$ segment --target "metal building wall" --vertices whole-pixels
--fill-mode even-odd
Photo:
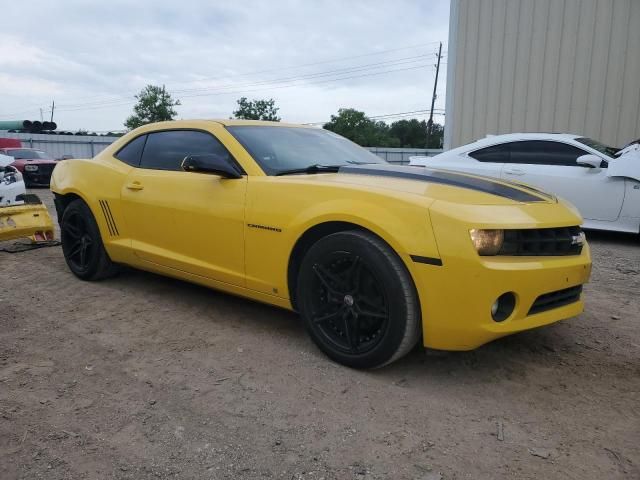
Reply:
[[[448,56],[445,149],[452,148],[491,134],[540,131],[574,133],[591,137],[615,146],[620,146],[640,136],[640,0],[451,0],[451,11]]]
[[[24,147],[34,148],[42,150],[48,153],[55,159],[61,158],[64,155],[71,155],[75,158],[90,158],[97,154],[120,137],[94,136],[49,135],[45,134],[17,133],[11,133],[4,131],[0,131],[0,138],[13,138],[20,139]]]
[[[92,158],[120,137],[96,136],[76,136],[18,133],[11,133],[4,131],[0,131],[0,138],[15,138],[20,139],[24,147],[40,149],[50,154],[55,159],[61,158],[65,155],[71,155],[75,158]],[[365,147],[370,151],[390,163],[403,164],[408,164],[410,156],[432,156],[442,152],[442,149],[422,149],[375,147]]]
[[[390,163],[403,165],[408,164],[411,156],[434,156],[442,152],[442,149],[428,149],[406,148],[376,147],[365,147],[370,151],[386,161]]]

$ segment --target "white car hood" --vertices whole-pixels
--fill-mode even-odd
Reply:
[[[607,170],[607,176],[612,177],[627,177],[640,182],[640,144],[633,144],[620,151],[616,159],[610,161]]]
[[[0,154],[0,168],[3,168],[13,163],[15,160],[13,157],[5,155]]]

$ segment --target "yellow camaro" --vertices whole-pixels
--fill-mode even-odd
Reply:
[[[335,133],[315,128],[264,121],[168,121],[141,127],[124,136],[94,158],[59,162],[52,177],[64,256],[71,271],[82,280],[95,280],[111,276],[121,264],[183,279],[299,312],[313,340],[329,357],[350,367],[365,368],[382,366],[404,356],[421,339],[426,347],[450,350],[468,350],[505,335],[575,316],[582,311],[581,289],[590,276],[590,253],[579,226],[582,220],[574,208],[552,196],[523,185],[453,172],[391,165]]]

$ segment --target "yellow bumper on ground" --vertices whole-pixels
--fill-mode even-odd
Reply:
[[[54,236],[54,227],[50,216],[46,208],[43,204],[25,204],[8,207],[0,207],[0,241],[12,240],[20,238],[31,237],[35,240],[52,240]]]

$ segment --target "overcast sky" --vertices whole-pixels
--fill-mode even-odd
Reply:
[[[340,107],[353,107],[375,116],[428,109],[430,104],[435,73],[437,42],[443,41],[443,52],[447,51],[449,0],[238,1],[173,0],[88,2],[79,0],[47,1],[31,0],[27,2],[3,2],[0,34],[0,119],[40,119],[40,107],[48,119],[52,99],[57,103],[54,119],[61,129],[120,130],[135,101],[133,96],[147,84],[163,85],[183,104],[177,108],[179,118],[229,118],[239,97],[275,99],[283,120],[304,123],[327,121]],[[443,57],[436,108],[444,109],[447,55]]]

